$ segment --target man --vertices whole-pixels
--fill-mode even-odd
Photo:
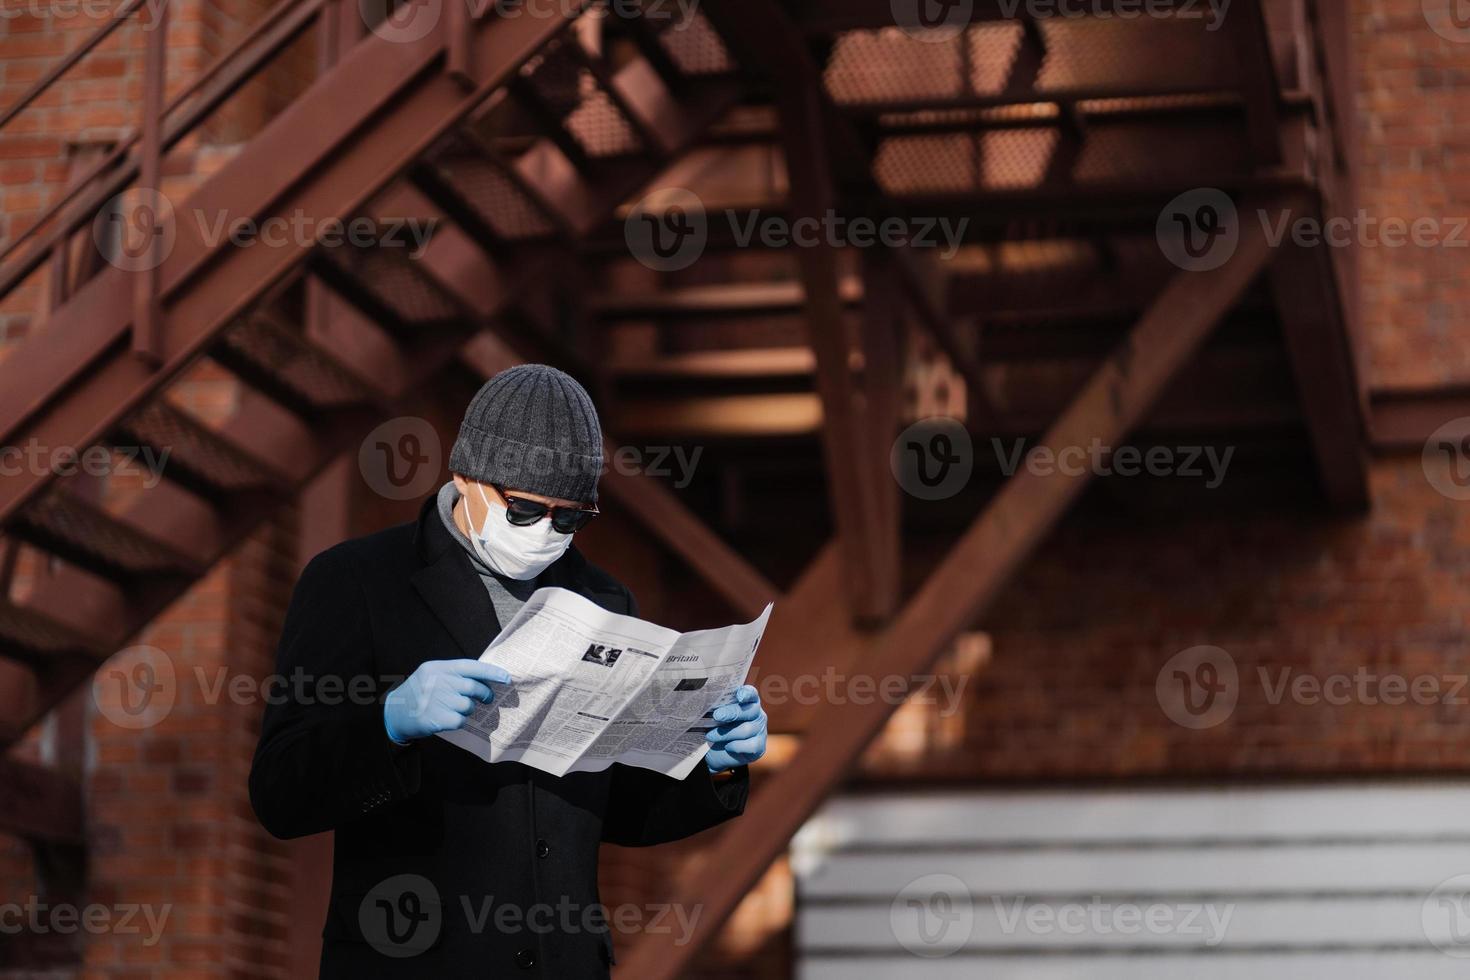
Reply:
[[[610,929],[596,891],[599,842],[639,847],[683,838],[742,813],[748,790],[748,765],[765,753],[766,720],[753,687],[742,687],[735,703],[717,709],[705,762],[681,781],[644,769],[621,766],[558,778],[516,763],[490,764],[432,735],[463,726],[477,705],[514,690],[515,678],[477,658],[534,589],[551,585],[570,589],[615,612],[637,615],[630,590],[585,559],[572,544],[574,533],[594,517],[602,455],[599,420],[587,392],[566,374],[544,365],[524,365],[502,372],[485,384],[469,405],[449,462],[454,478],[424,505],[417,521],[333,547],[308,564],[293,595],[278,652],[278,667],[288,694],[268,705],[250,777],[251,803],[264,827],[280,839],[335,830],[334,871],[321,965],[326,977],[606,977],[613,959]]]

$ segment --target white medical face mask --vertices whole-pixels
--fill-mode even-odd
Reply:
[[[571,544],[573,535],[555,531],[549,516],[529,526],[513,526],[506,518],[507,507],[488,499],[482,486],[476,484],[477,488],[487,507],[487,513],[483,523],[471,536],[472,547],[481,560],[494,571],[511,579],[525,581],[533,579],[563,555]]]

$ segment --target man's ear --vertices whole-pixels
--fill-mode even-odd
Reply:
[[[451,474],[452,480],[456,488],[461,496],[466,496],[468,489],[468,484],[464,477],[458,474]]]

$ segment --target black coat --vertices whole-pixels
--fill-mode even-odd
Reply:
[[[264,827],[279,839],[335,830],[334,871],[320,972],[327,977],[606,977],[612,958],[613,931],[678,927],[673,917],[653,923],[651,913],[605,917],[596,892],[599,842],[639,847],[684,838],[741,813],[749,788],[745,769],[717,784],[701,764],[682,782],[649,770],[620,766],[558,778],[517,763],[492,764],[433,736],[401,748],[390,741],[383,727],[382,696],[427,659],[477,658],[500,629],[493,606],[463,547],[445,530],[431,497],[417,521],[333,547],[309,562],[292,596],[278,652],[277,669],[282,682],[268,702],[250,777],[251,804]],[[630,591],[571,548],[537,582],[574,590],[611,611],[636,614]]]

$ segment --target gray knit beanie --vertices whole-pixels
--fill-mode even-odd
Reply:
[[[483,385],[468,406],[449,461],[451,471],[474,480],[557,498],[589,503],[597,501],[597,484],[603,463],[600,423],[594,404],[585,389],[566,373],[544,364],[523,364],[501,371]]]

